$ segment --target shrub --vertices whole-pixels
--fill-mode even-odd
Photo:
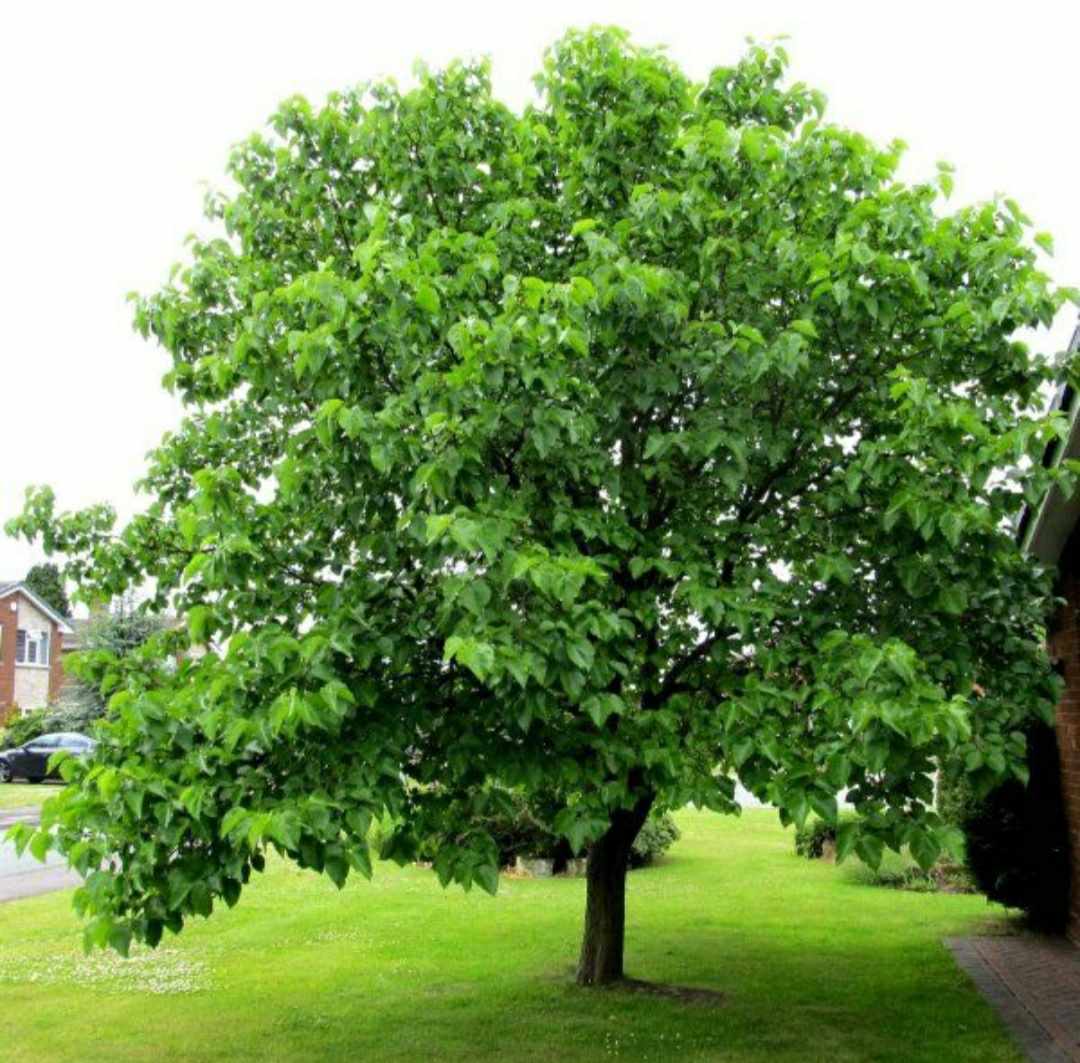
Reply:
[[[916,864],[907,851],[900,853],[886,852],[880,866],[874,869],[855,859],[853,872],[860,881],[869,885],[923,892],[941,892],[965,893],[974,891],[967,869],[943,858],[927,871]],[[837,825],[856,819],[854,813],[842,813],[836,826],[818,818],[809,819],[795,834],[795,849],[798,854],[808,859],[821,859],[836,842]]]
[[[40,708],[21,713],[17,713],[10,718],[6,727],[0,730],[0,749],[7,749],[20,746],[41,735],[57,729],[51,726],[53,710],[48,708]]]
[[[492,837],[499,851],[499,864],[504,867],[512,865],[518,856],[545,858],[564,864],[572,855],[569,845],[552,831],[549,825],[557,808],[553,801],[541,799],[530,802],[518,791],[495,789],[492,793],[492,810],[482,819],[481,824]]]
[[[492,811],[480,822],[493,838],[499,850],[500,865],[505,867],[513,864],[518,856],[554,860],[556,871],[562,870],[574,855],[568,843],[551,829],[550,825],[561,805],[554,797],[528,800],[519,792],[502,790],[492,794]],[[672,815],[666,813],[651,813],[636,839],[631,851],[630,868],[640,868],[650,864],[667,850],[681,835]]]
[[[668,813],[652,813],[643,826],[632,846],[630,858],[630,868],[644,867],[653,863],[655,859],[662,855],[682,836],[672,816]]]
[[[61,702],[54,705],[16,714],[9,718],[6,728],[0,729],[0,749],[7,749],[22,745],[40,735],[55,732],[76,732],[90,734],[94,723],[101,715],[99,711],[86,709],[84,705]]]
[[[1063,931],[1067,917],[1069,888],[1068,838],[1061,789],[1056,737],[1053,728],[1039,722],[1027,728],[1029,784],[1011,779],[982,798],[971,796],[957,801],[959,823],[965,837],[967,865],[978,887],[990,899],[1024,912],[1034,928],[1052,932]],[[955,766],[949,766],[947,774],[955,773]]]
[[[825,855],[826,847],[831,848],[835,846],[838,825],[855,818],[851,813],[845,813],[839,817],[837,823],[833,824],[818,818],[809,818],[795,833],[795,850],[797,854],[808,859],[820,859]]]
[[[967,893],[975,892],[974,884],[964,867],[947,861],[940,861],[926,871],[914,863],[905,867],[882,867],[872,874],[872,880],[875,885],[917,892],[934,892]]]
[[[965,819],[977,809],[979,802],[962,761],[952,760],[942,765],[938,775],[936,803],[937,811],[947,823],[960,827]]]

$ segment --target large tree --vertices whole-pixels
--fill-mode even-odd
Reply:
[[[71,607],[66,591],[63,578],[56,563],[43,563],[32,566],[28,571],[23,582],[31,590],[40,598],[63,617],[68,617],[71,613]]]
[[[693,803],[734,812],[736,780],[798,822],[812,812],[833,820],[841,791],[861,816],[839,830],[838,848],[872,862],[902,844],[928,864],[946,838],[931,805],[934,765],[958,751],[983,782],[1023,770],[1022,720],[1048,709],[1055,689],[1039,641],[1048,583],[1015,549],[1008,521],[1054,472],[1013,473],[1062,429],[1040,411],[1052,369],[1011,336],[1021,326],[1047,325],[1065,298],[1038,269],[1026,218],[1011,200],[943,212],[950,172],[913,186],[895,178],[900,152],[823,122],[821,94],[784,81],[784,52],[757,46],[695,85],[667,58],[608,30],[568,34],[546,54],[537,103],[517,113],[493,98],[486,64],[454,64],[405,92],[386,82],[333,95],[320,110],[294,98],[231,156],[232,191],[208,200],[220,236],[191,243],[191,260],[161,292],[137,301],[136,325],[171,354],[168,383],[190,415],[156,450],[143,485],[153,501],[120,531],[109,507],[58,515],[48,490],[35,492],[10,528],[67,557],[67,573],[87,594],[111,596],[145,583],[189,622],[120,662],[97,661],[113,710],[94,763],[66,767],[73,784],[49,805],[33,847],[59,846],[88,880],[77,896],[92,943],[150,941],[238,895],[271,848],[342,883],[352,867],[368,875],[371,817],[392,817],[384,857],[430,857],[441,880],[496,889],[495,847],[477,823],[512,790],[560,794],[556,829],[589,854],[580,983],[610,982],[623,974],[624,886],[629,848],[649,809]],[[208,647],[172,672],[160,662],[183,641]]]

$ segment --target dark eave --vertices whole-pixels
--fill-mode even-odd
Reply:
[[[1017,539],[1025,553],[1030,554],[1046,565],[1056,565],[1069,538],[1080,519],[1080,494],[1067,498],[1056,484],[1047,492],[1038,508],[1025,507],[1017,529]],[[1066,438],[1047,447],[1042,459],[1045,467],[1055,466],[1064,460],[1080,459],[1080,402],[1071,386],[1065,386],[1058,394],[1055,408],[1066,413],[1068,420],[1068,432]],[[1069,344],[1068,353],[1080,352],[1080,325],[1077,325]]]

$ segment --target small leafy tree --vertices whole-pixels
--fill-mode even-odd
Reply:
[[[23,581],[28,588],[63,617],[71,616],[71,607],[59,568],[55,563],[42,563],[31,567]]]
[[[101,684],[110,673],[116,661],[134,653],[154,635],[167,629],[168,619],[138,607],[130,597],[119,599],[109,610],[96,610],[83,627],[79,651],[64,661],[69,674],[61,688],[59,699],[49,718],[49,730],[85,731],[106,713],[109,686],[106,679],[106,693],[102,692]]]
[[[269,847],[343,884],[351,868],[369,875],[368,830],[374,816],[389,825],[382,855],[406,861],[423,848],[442,882],[496,889],[497,850],[482,826],[488,796],[499,787],[573,795],[552,822],[574,849],[590,853],[579,982],[606,983],[623,975],[624,884],[631,845],[650,811],[693,803],[731,813],[736,777],[790,820],[835,819],[841,789],[860,815],[838,826],[837,849],[876,865],[884,846],[906,846],[927,866],[949,839],[932,807],[935,764],[956,752],[981,784],[1023,769],[1023,719],[1049,710],[1055,687],[1040,644],[1049,583],[1016,549],[1007,522],[1055,476],[1036,462],[1024,483],[1000,471],[1041,453],[1063,424],[1038,412],[1053,370],[1010,337],[1019,326],[1047,325],[1065,298],[1038,269],[1024,213],[1009,199],[941,214],[951,175],[910,187],[894,178],[901,151],[824,123],[820,93],[783,82],[784,52],[759,47],[695,85],[663,53],[637,48],[619,31],[571,32],[546,54],[537,103],[516,114],[492,97],[486,64],[454,64],[405,93],[387,82],[333,95],[320,110],[294,98],[231,156],[236,192],[208,200],[221,235],[192,243],[192,260],[162,292],[136,302],[136,325],[171,354],[167,382],[191,412],[154,453],[144,484],[152,503],[119,532],[108,506],[60,516],[47,489],[34,492],[10,529],[68,557],[66,573],[91,593],[113,595],[147,581],[188,620],[187,640],[208,649],[176,670],[120,659],[102,678],[117,691],[96,762],[66,768],[73,784],[49,805],[33,846],[58,845],[88,878],[78,897],[91,943],[149,941],[237,897]]]

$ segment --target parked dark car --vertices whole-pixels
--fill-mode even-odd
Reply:
[[[10,781],[14,778],[23,778],[32,783],[38,783],[47,777],[57,777],[57,773],[48,773],[48,761],[51,756],[61,750],[67,750],[78,756],[86,756],[92,752],[96,743],[85,735],[69,732],[62,732],[42,735],[31,740],[22,746],[0,752],[0,783]]]

